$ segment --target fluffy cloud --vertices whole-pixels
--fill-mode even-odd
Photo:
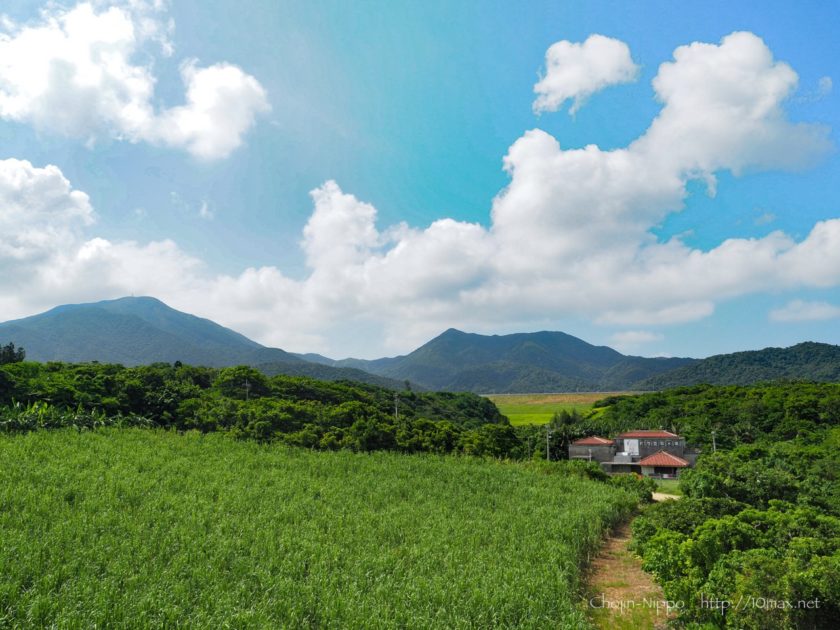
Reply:
[[[628,45],[619,40],[594,33],[582,43],[575,43],[564,40],[554,44],[548,49],[545,59],[545,74],[534,87],[534,92],[538,95],[532,107],[536,113],[559,110],[568,99],[573,101],[568,113],[574,114],[591,95],[609,86],[633,81],[638,77],[639,67],[633,62]]]
[[[217,319],[265,342],[292,349],[374,354],[408,348],[449,326],[488,331],[564,317],[586,317],[604,325],[644,327],[697,320],[710,315],[719,301],[754,292],[840,285],[840,218],[820,222],[800,241],[778,230],[762,238],[729,239],[708,250],[691,248],[677,237],[661,243],[650,231],[669,214],[681,210],[691,180],[705,181],[713,195],[716,172],[774,168],[802,168],[829,149],[825,128],[788,121],[782,105],[796,87],[797,76],[788,65],[775,61],[761,38],[738,32],[716,44],[693,44],[676,49],[673,60],[661,66],[653,85],[663,107],[648,129],[628,147],[607,151],[594,145],[566,150],[549,133],[533,129],[514,142],[503,161],[511,182],[492,202],[490,227],[444,218],[421,229],[402,224],[378,229],[376,208],[329,181],[311,192],[315,209],[303,231],[301,245],[309,271],[296,280],[274,267],[251,268],[235,275],[211,276],[201,262],[168,241],[145,244],[111,242],[79,235],[94,218],[86,197],[72,189],[55,167],[36,169],[24,162],[7,161],[5,176],[0,168],[0,199],[23,199],[7,220],[11,233],[0,237],[6,282],[24,277],[26,286],[0,305],[20,314],[74,295],[74,299],[151,293],[182,309]],[[49,247],[26,235],[26,226],[50,226],[54,216],[59,231]],[[626,344],[658,340],[657,335],[636,330],[618,334],[615,341]],[[394,346],[368,345],[373,334]],[[52,201],[40,201],[41,192],[50,190]]]
[[[258,81],[234,65],[226,64],[216,64],[206,68],[199,68],[192,59],[181,67],[181,73],[186,89],[186,104],[163,111],[154,119],[144,133],[143,138],[166,145],[184,148],[196,157],[209,160],[227,156],[241,144],[243,135],[253,126],[257,115],[269,109],[265,91]]]
[[[662,64],[653,82],[656,97],[665,105],[644,136],[631,145],[631,149],[653,160],[664,160],[677,166],[683,174],[706,177],[711,184],[714,171],[726,169],[738,175],[746,169],[802,168],[829,151],[828,129],[815,125],[787,121],[782,105],[798,86],[798,76],[788,64],[774,61],[771,50],[753,33],[739,32],[725,37],[720,45],[697,43],[677,48],[674,53],[674,61]]]
[[[836,306],[825,302],[812,302],[800,300],[793,300],[784,306],[770,312],[770,319],[779,322],[791,322],[816,321],[840,318],[840,306]]]
[[[11,261],[28,265],[46,258],[69,242],[75,240],[83,227],[93,223],[94,215],[88,196],[82,192],[73,190],[69,182],[57,167],[36,168],[28,161],[12,159],[0,160],[0,260],[7,264]]]
[[[630,330],[628,331],[623,331],[613,334],[610,339],[613,346],[617,349],[623,352],[631,351],[635,350],[641,346],[664,339],[663,335],[649,331]]]
[[[256,115],[269,109],[266,94],[257,80],[237,67],[224,63],[202,68],[193,60],[182,65],[182,76],[186,91],[186,105],[155,111],[155,78],[151,61],[142,62],[152,44],[165,55],[172,54],[172,45],[167,37],[173,25],[162,18],[162,4],[131,1],[105,6],[100,2],[81,2],[69,10],[50,4],[37,23],[19,25],[6,21],[0,34],[0,118],[33,125],[37,129],[94,142],[97,138],[108,137],[135,142],[144,141],[186,150],[200,159],[215,159],[227,156],[242,143],[243,136],[253,124]]]

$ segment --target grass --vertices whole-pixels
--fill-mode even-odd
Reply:
[[[581,413],[589,412],[594,402],[612,395],[620,395],[621,393],[596,392],[592,393],[529,394],[496,394],[486,396],[498,406],[502,414],[508,417],[513,426],[532,424],[539,425],[548,423],[556,412],[563,410],[571,411],[576,410]]]
[[[597,482],[543,472],[528,465],[459,457],[316,452],[235,440],[220,434],[200,435],[138,429],[106,429],[94,431],[55,430],[0,436],[0,627],[254,627],[373,628],[586,627],[580,604],[580,568],[597,548],[605,527],[627,516],[635,501],[626,493]]]
[[[680,485],[679,479],[654,479],[658,487],[658,491],[667,494],[679,496],[683,495]]]

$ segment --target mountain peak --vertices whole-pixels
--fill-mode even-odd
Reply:
[[[641,379],[687,364],[692,360],[679,359],[658,360],[626,356],[608,347],[592,345],[567,333],[546,331],[500,335],[483,335],[450,328],[408,355],[389,359],[358,363],[358,366],[390,378],[407,379],[434,389],[461,391],[467,390],[482,393],[568,391],[600,391],[626,389]]]
[[[450,327],[438,336],[437,338],[449,337],[460,336],[465,336],[470,334],[453,327]]]
[[[26,349],[28,357],[33,360],[81,362],[93,360],[131,365],[179,361],[199,365],[216,366],[278,362],[301,362],[298,358],[278,349],[268,348],[212,321],[179,311],[152,296],[129,296],[90,303],[62,305],[43,313],[0,325],[0,339],[7,339]]]

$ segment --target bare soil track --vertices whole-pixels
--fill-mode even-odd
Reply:
[[[605,630],[658,630],[667,628],[667,621],[674,616],[669,613],[662,590],[651,575],[641,569],[641,559],[628,549],[631,539],[630,521],[617,527],[606,540],[599,553],[593,561],[589,570],[586,607],[590,618],[596,627]],[[654,501],[677,500],[678,496],[654,492]]]

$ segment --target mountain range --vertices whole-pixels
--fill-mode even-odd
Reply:
[[[634,389],[644,380],[693,363],[695,359],[675,358],[647,358],[624,355],[609,347],[592,345],[566,333],[549,331],[487,336],[450,329],[406,356],[369,361],[354,359],[331,361],[318,355],[303,355],[309,360],[320,361],[335,367],[352,367],[395,379],[407,379],[437,390],[470,391],[481,393],[509,393],[575,391],[612,391]]]
[[[373,360],[351,359],[336,360],[317,354],[295,354],[262,345],[207,319],[180,312],[151,297],[128,297],[95,303],[60,306],[36,316],[0,323],[0,343],[12,342],[26,349],[28,360],[77,362],[94,361],[136,365],[172,361],[216,367],[245,364],[255,366],[266,373],[307,376],[324,380],[355,380],[400,390],[408,384],[418,389],[504,393],[649,390],[701,383],[743,384],[780,379],[840,381],[840,346],[808,342],[784,349],[776,348],[714,356],[702,360],[687,358],[650,358],[624,355],[609,347],[592,345],[566,333],[549,331],[486,336],[450,329],[407,355]]]
[[[642,388],[654,390],[705,383],[716,385],[743,385],[776,380],[809,380],[823,382],[840,382],[840,346],[813,342],[803,342],[788,348],[767,348],[756,351],[746,351],[712,356],[700,361],[669,372],[650,377],[641,384]]]
[[[27,359],[42,362],[54,361],[118,363],[129,366],[161,362],[171,363],[176,362],[213,367],[240,365],[255,365],[268,374],[284,374],[330,380],[352,380],[392,388],[404,388],[404,383],[352,368],[336,368],[305,361],[295,355],[276,348],[266,347],[212,321],[178,311],[151,297],[126,297],[96,303],[59,306],[44,313],[0,324],[0,339],[3,343],[12,342],[26,350]]]

